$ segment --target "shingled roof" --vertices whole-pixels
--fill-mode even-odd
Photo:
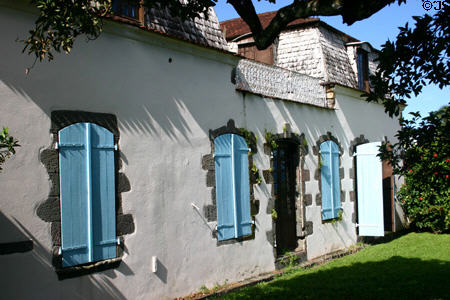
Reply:
[[[210,7],[207,18],[203,17],[192,20],[181,21],[181,19],[172,17],[167,9],[163,10],[152,9],[146,10],[144,20],[144,25],[149,29],[178,38],[198,44],[223,50],[228,50],[228,46],[226,41],[223,36],[217,17],[214,10]]]
[[[194,20],[190,20],[182,21],[179,17],[172,17],[168,9],[149,9],[141,7],[139,12],[136,11],[135,16],[131,17],[119,13],[110,17],[114,20],[132,25],[137,26],[145,30],[147,30],[207,47],[213,48],[228,52],[228,45],[223,35],[216,15],[214,9],[210,8],[207,13],[207,16],[202,15]]]
[[[318,18],[308,18],[304,19],[298,19],[288,24],[287,28],[281,31],[276,42],[276,51],[274,61],[276,66],[320,79],[324,82],[331,82],[353,88],[358,88],[356,60],[356,53],[353,47],[347,47],[347,43],[363,43],[358,40],[348,35],[325,23]],[[249,44],[252,40],[250,28],[242,19],[238,18],[219,23],[224,32],[226,40],[232,45],[239,44],[240,50],[245,48],[248,53],[259,50],[251,48],[253,45]],[[266,28],[277,13],[276,11],[258,14],[262,27]],[[375,63],[372,58],[370,71],[375,68]],[[248,58],[253,59],[250,54]]]
[[[230,41],[237,37],[238,37],[251,32],[249,26],[240,18],[237,18],[225,21],[220,23],[220,26],[225,35],[226,40]],[[276,15],[277,11],[269,12],[258,14],[262,27],[265,28],[269,25],[271,21]],[[317,18],[301,18],[296,20],[289,23],[288,27],[301,24],[317,22],[321,19]]]

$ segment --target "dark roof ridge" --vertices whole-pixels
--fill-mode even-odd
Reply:
[[[229,22],[236,21],[242,19],[241,17],[238,17],[236,18],[225,20],[219,23],[221,24]],[[263,16],[275,13],[278,11],[268,11],[270,12],[266,12],[257,14],[259,16]]]

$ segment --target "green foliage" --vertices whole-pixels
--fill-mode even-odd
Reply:
[[[14,148],[19,147],[20,147],[17,140],[10,136],[8,132],[8,128],[4,127],[2,131],[0,131],[0,173],[2,170],[2,165],[6,160],[8,158],[12,155],[16,153]]]
[[[319,171],[321,169],[323,165],[321,159],[320,160],[321,156],[319,155],[318,167]]]
[[[199,289],[199,293],[204,294],[208,294],[210,293],[210,289],[205,286],[207,285],[202,285]]]
[[[297,257],[293,252],[292,252],[289,251],[285,252],[283,257],[281,260],[282,265],[284,265],[286,269],[287,270],[291,269],[295,266]]]
[[[450,106],[445,106],[438,111],[430,113],[428,117],[420,119],[420,113],[413,113],[413,120],[401,119],[402,130],[397,133],[398,142],[393,145],[386,144],[381,147],[381,158],[391,160],[395,174],[403,175],[405,183],[400,189],[398,197],[413,227],[419,230],[427,230],[435,232],[449,232],[450,228],[450,134]]]
[[[240,128],[239,131],[240,131],[240,135],[244,138],[249,148],[252,149],[249,153],[250,156],[254,155],[253,149],[256,149],[255,143],[257,142],[257,137],[251,132],[244,128]],[[257,168],[255,163],[253,162],[250,172],[252,173],[252,176],[255,180],[257,184],[260,184],[262,181],[261,177],[259,173],[259,169]]]
[[[252,173],[255,179],[257,184],[260,184],[262,181],[261,177],[259,173],[259,169],[257,168],[255,163],[253,161],[253,164],[251,170]]]
[[[433,17],[426,14],[421,17],[413,17],[415,21],[415,28],[410,28],[407,23],[404,27],[399,27],[400,31],[395,41],[386,41],[379,53],[379,64],[376,74],[370,78],[373,89],[372,93],[364,95],[368,101],[378,101],[380,98],[390,116],[399,114],[401,104],[405,103],[405,98],[410,98],[413,93],[416,97],[425,85],[432,83],[442,88],[449,85],[450,75],[450,32],[448,17],[450,13],[450,5],[444,5]]]
[[[343,211],[341,208],[338,213],[338,214],[337,218],[331,219],[330,222],[332,224],[334,224],[340,221],[342,221],[343,217]]]
[[[273,133],[270,132],[265,129],[264,134],[266,142],[270,145],[272,150],[274,150],[278,148],[278,143],[277,145],[276,139]]]
[[[450,235],[438,235],[427,233],[412,233],[387,243],[366,247],[357,253],[333,260],[325,264],[309,268],[295,268],[269,282],[263,282],[234,291],[219,298],[222,299],[329,299],[447,299],[450,292],[448,281],[450,274]]]
[[[271,216],[273,220],[277,220],[278,216],[277,211],[275,209],[271,209]]]
[[[228,283],[228,280],[225,280],[223,284],[219,284],[217,281],[212,288],[208,288],[206,285],[202,285],[199,289],[197,293],[195,293],[189,297],[186,298],[189,299],[194,299],[199,296],[202,296],[210,294],[215,293],[220,290],[226,287]]]
[[[111,0],[98,0],[94,1],[88,0],[79,0],[75,1],[69,0],[31,0],[31,3],[39,9],[39,16],[35,23],[35,28],[29,31],[30,36],[24,40],[25,45],[23,52],[28,50],[28,54],[32,53],[41,61],[46,58],[50,61],[54,56],[54,51],[59,52],[63,51],[69,53],[73,47],[74,39],[81,34],[85,34],[88,39],[94,39],[98,37],[102,31],[103,24],[102,17],[111,11]]]
[[[366,246],[361,242],[357,242],[359,243],[354,244],[349,247],[348,248],[349,251],[353,253],[353,252],[357,252],[357,251],[362,249],[362,248]]]
[[[244,128],[240,128],[239,130],[241,135],[245,140],[247,144],[249,147],[255,143],[256,141],[257,143],[257,137],[251,132]]]

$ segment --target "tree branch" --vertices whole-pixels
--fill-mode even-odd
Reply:
[[[251,0],[228,0],[227,2],[232,5],[237,12],[250,28],[254,38],[257,48],[261,50],[270,46],[282,30],[291,22],[300,18],[305,18],[313,16],[334,16],[341,15],[345,24],[350,25],[357,21],[366,19],[386,6],[392,4],[395,0],[385,0],[377,1],[357,0],[353,1],[343,0],[296,0],[291,4],[279,9],[276,15],[271,21],[267,28],[263,28]],[[397,0],[400,5],[407,0]]]

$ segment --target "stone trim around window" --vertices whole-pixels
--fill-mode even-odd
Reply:
[[[256,216],[259,212],[259,200],[256,200],[254,196],[254,185],[258,183],[259,172],[256,174],[252,172],[253,162],[253,154],[257,153],[257,148],[256,137],[253,132],[250,132],[243,128],[236,127],[234,120],[230,119],[226,125],[214,130],[209,130],[209,136],[211,148],[211,153],[203,156],[202,159],[202,169],[206,171],[206,187],[211,188],[211,204],[203,206],[203,212],[208,222],[217,222],[217,216],[216,192],[215,169],[215,164],[213,155],[214,153],[214,139],[220,135],[228,133],[236,134],[242,136],[246,141],[252,153],[248,155],[249,165],[250,187],[250,202],[251,216],[254,222]],[[255,225],[252,225],[252,235],[224,241],[217,241],[217,246],[235,243],[253,239],[255,238]],[[215,239],[217,239],[217,232],[215,228],[211,236]]]
[[[341,206],[345,199],[345,193],[342,188],[342,181],[344,178],[344,168],[340,166],[342,166],[342,156],[344,152],[343,148],[341,144],[337,138],[333,136],[331,132],[328,132],[324,135],[320,136],[316,143],[313,147],[313,154],[317,156],[317,161],[320,161],[320,156],[319,149],[320,151],[320,146],[323,142],[331,140],[337,144],[340,152],[339,159],[339,166],[340,188],[340,198]],[[316,205],[321,207],[322,205],[321,177],[320,168],[317,168],[314,175],[314,179],[318,181],[318,189],[319,193],[316,194]],[[330,220],[322,220],[322,224],[331,222],[336,219],[332,219]]]
[[[40,152],[40,160],[45,167],[48,173],[50,182],[50,189],[48,198],[37,207],[36,213],[41,220],[51,223],[52,255],[52,263],[60,280],[68,278],[76,277],[118,267],[125,248],[123,236],[134,232],[135,228],[133,217],[131,214],[124,214],[122,207],[122,198],[121,193],[131,191],[130,182],[124,173],[120,172],[122,165],[122,160],[120,152],[120,148],[115,153],[116,223],[116,235],[120,240],[120,245],[117,246],[117,258],[71,267],[62,268],[62,256],[58,253],[61,245],[60,191],[59,180],[59,153],[55,146],[58,141],[58,132],[63,128],[70,125],[81,122],[85,122],[94,123],[111,131],[114,136],[114,143],[118,145],[120,135],[116,116],[111,114],[76,111],[61,110],[51,112],[51,125],[50,132],[52,136],[52,145]]]

